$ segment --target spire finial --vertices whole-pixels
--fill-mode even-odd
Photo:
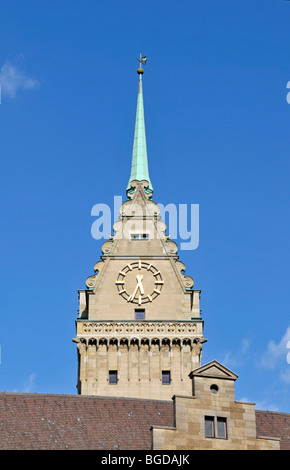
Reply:
[[[142,56],[141,52],[140,54],[140,58],[136,60],[139,62],[139,68],[137,69],[137,73],[140,75],[144,73],[144,68],[143,70],[142,65],[146,65],[147,59],[147,57],[146,56]]]
[[[147,150],[145,126],[143,97],[142,80],[141,78],[144,71],[140,64],[146,65],[147,58],[140,54],[140,59],[138,59],[140,66],[137,71],[140,77],[139,82],[137,105],[135,127],[132,156],[131,173],[127,189],[127,194],[134,192],[134,188],[130,185],[132,181],[147,181],[149,186],[145,189],[148,194],[153,192],[153,188],[149,176],[148,163]]]

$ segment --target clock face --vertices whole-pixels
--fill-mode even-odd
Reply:
[[[119,295],[123,297],[128,302],[140,305],[151,302],[160,295],[164,283],[160,271],[151,264],[140,260],[128,264],[120,271],[119,271],[117,279],[115,283],[117,287]]]

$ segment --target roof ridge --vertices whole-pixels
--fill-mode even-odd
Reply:
[[[275,414],[284,415],[289,415],[290,417],[290,413],[281,411],[264,410],[262,410],[256,409],[255,411],[257,412],[266,414],[267,413]]]
[[[39,396],[50,397],[48,396],[55,397],[61,397],[65,398],[68,397],[80,399],[98,399],[130,401],[156,402],[161,403],[159,402],[166,403],[172,403],[172,400],[152,399],[143,398],[127,397],[122,397],[118,396],[114,397],[113,396],[93,395],[89,395],[67,394],[56,393],[28,392],[11,392],[1,391],[0,396],[5,396],[9,395],[13,396],[21,396],[19,395],[34,397]]]

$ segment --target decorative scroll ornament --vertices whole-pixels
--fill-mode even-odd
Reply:
[[[184,287],[188,288],[192,288],[194,284],[194,283],[193,279],[189,276],[184,274],[185,269],[185,265],[180,261],[176,261],[176,266],[180,272],[180,275],[182,279]]]
[[[94,288],[95,284],[95,281],[96,275],[91,275],[93,276],[89,276],[86,280],[86,286],[90,289]]]
[[[148,199],[152,197],[153,191],[152,192],[149,188],[149,182],[146,180],[137,181],[139,180],[135,180],[130,182],[131,187],[130,191],[127,191],[127,195],[128,199],[133,199],[136,193],[136,189],[142,188],[146,197]]]
[[[105,241],[102,245],[102,253],[105,254],[109,254],[112,248],[112,238],[111,240]]]
[[[102,270],[103,269],[105,264],[103,261],[100,261],[96,263],[94,267],[95,274],[90,276],[86,279],[86,285],[90,290],[94,288],[96,284],[98,275]],[[110,241],[109,243],[111,243]]]
[[[168,239],[166,242],[166,248],[167,248],[169,253],[172,254],[176,254],[178,250],[178,245],[173,241]]]

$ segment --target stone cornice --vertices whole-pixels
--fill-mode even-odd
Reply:
[[[104,337],[131,337],[133,336],[138,337],[143,336],[170,338],[199,338],[202,342],[206,341],[202,335],[202,320],[190,321],[160,321],[156,320],[150,321],[138,321],[134,320],[122,321],[92,321],[83,319],[81,320],[77,320],[77,336]]]

